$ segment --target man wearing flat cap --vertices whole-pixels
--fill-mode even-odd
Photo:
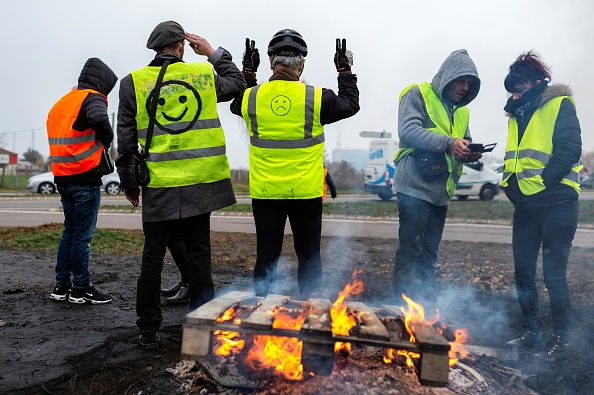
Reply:
[[[161,274],[168,238],[172,229],[182,231],[190,266],[190,309],[193,310],[214,297],[214,285],[211,272],[210,212],[236,203],[232,187],[223,131],[217,113],[216,103],[231,100],[247,87],[244,78],[233,62],[229,52],[220,47],[215,51],[203,37],[185,32],[181,25],[173,21],[166,21],[157,25],[149,36],[146,47],[156,52],[154,59],[146,66],[132,72],[121,81],[120,87],[117,131],[119,156],[116,163],[126,197],[136,207],[139,203],[142,188],[142,219],[145,238],[140,275],[137,284],[137,325],[140,329],[140,343],[143,348],[157,348],[159,341],[158,332],[163,318],[161,312]],[[139,187],[133,174],[127,172],[131,157],[138,155],[138,143],[144,153],[148,153],[147,164],[150,180],[146,186]],[[186,39],[196,54],[208,56],[208,62],[184,63],[183,58]]]

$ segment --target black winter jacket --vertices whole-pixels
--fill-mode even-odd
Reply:
[[[359,93],[357,85],[357,76],[354,74],[338,74],[338,94],[334,93],[331,89],[322,88],[322,93],[320,115],[320,123],[324,126],[355,115],[360,109],[359,102]],[[242,115],[241,111],[243,96],[243,91],[232,102],[230,108],[232,113],[241,117]],[[246,78],[248,88],[256,86],[258,81],[254,78]],[[273,75],[270,80],[279,79],[285,79]]]
[[[542,176],[546,189],[534,195],[525,195],[520,191],[516,177],[512,176],[508,181],[509,186],[504,189],[507,196],[516,208],[528,206],[533,207],[546,207],[570,200],[576,200],[579,196],[572,187],[560,183],[564,176],[568,174],[574,165],[580,160],[582,147],[580,126],[574,106],[568,99],[563,99],[555,124],[553,136],[553,151],[551,159],[543,171]],[[540,101],[536,101],[535,105],[525,111],[524,115],[516,118],[518,125],[518,133],[521,140],[527,126],[536,110],[547,101],[558,96],[571,96],[571,90],[567,85],[555,84],[546,88],[541,97]]]
[[[77,118],[73,125],[74,130],[82,132],[90,128],[95,131],[96,139],[104,145],[105,149],[109,149],[114,137],[107,110],[107,103],[105,99],[102,95],[92,93],[87,96],[83,102]],[[77,89],[93,89],[107,96],[115,86],[118,78],[112,70],[98,58],[89,58],[85,64],[78,79]],[[68,176],[55,176],[53,180],[57,183],[63,183],[93,185],[101,185],[101,173],[95,168],[84,173]]]

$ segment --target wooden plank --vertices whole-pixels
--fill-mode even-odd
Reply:
[[[441,335],[437,331],[433,326],[427,323],[413,323],[411,326],[415,340],[421,350],[445,352],[447,353],[450,350],[450,346],[447,340]]]
[[[386,340],[390,340],[389,334],[386,328],[377,316],[373,310],[364,304],[359,302],[345,302],[348,307],[356,313],[364,313],[359,315],[361,322],[360,330],[357,337],[364,338]]]
[[[216,320],[219,317],[227,310],[233,306],[239,304],[242,299],[253,297],[253,293],[237,291],[234,291],[212,300],[187,314],[185,317],[184,323],[188,325],[212,325]]]
[[[436,329],[425,321],[426,322],[413,324],[411,325],[414,336],[421,350],[432,350],[440,352],[449,351],[450,347],[448,342],[442,335],[438,333]],[[403,314],[400,306],[382,305],[381,307],[383,312],[390,315],[399,316],[404,320]]]
[[[289,297],[281,295],[268,295],[266,298],[262,300],[260,305],[252,311],[250,315],[244,318],[240,324],[240,328],[261,328],[264,330],[271,330],[274,319],[272,312],[278,307],[282,306],[284,302]]]
[[[403,313],[402,312],[402,306],[388,305],[381,305],[381,309],[386,315],[390,315],[396,317],[402,317]]]
[[[519,357],[519,353],[517,349],[510,348],[506,348],[502,349],[482,346],[464,344],[459,346],[466,351],[471,355],[480,356],[488,356],[496,358],[501,360],[517,362]]]
[[[325,337],[329,335],[331,337],[332,328],[331,328],[330,301],[325,299],[309,299],[307,303],[312,307],[303,324],[301,331],[305,333],[317,334]]]
[[[418,364],[418,374],[419,380],[422,385],[435,386],[444,386],[448,384],[449,368],[449,358],[447,353],[434,353],[424,351],[426,352],[421,352],[420,358]]]
[[[203,357],[209,355],[211,348],[211,325],[196,325],[188,326],[184,323],[183,330],[181,353],[183,359],[194,359],[198,357]]]

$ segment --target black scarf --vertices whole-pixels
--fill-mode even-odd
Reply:
[[[544,80],[543,82],[535,86],[523,93],[519,99],[513,100],[513,96],[509,98],[503,110],[509,113],[514,114],[516,116],[522,116],[527,109],[533,107],[537,107],[540,102],[541,95],[548,86],[548,81]]]

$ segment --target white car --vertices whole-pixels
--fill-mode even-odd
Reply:
[[[38,193],[46,195],[50,195],[57,192],[57,187],[54,181],[54,176],[52,172],[46,172],[30,177],[28,180],[27,188],[30,193]],[[102,177],[102,184],[101,189],[109,195],[116,195],[120,193],[120,179],[117,170],[112,173]]]
[[[502,180],[504,169],[504,164],[494,164],[490,166],[492,167],[491,168],[498,176],[498,183],[500,190],[502,187]]]
[[[465,163],[463,167],[463,172],[458,183],[455,195],[459,200],[465,200],[470,196],[478,196],[480,200],[488,201],[492,200],[499,192],[499,187],[501,176],[489,168],[485,167],[483,163],[479,161],[475,162]]]

